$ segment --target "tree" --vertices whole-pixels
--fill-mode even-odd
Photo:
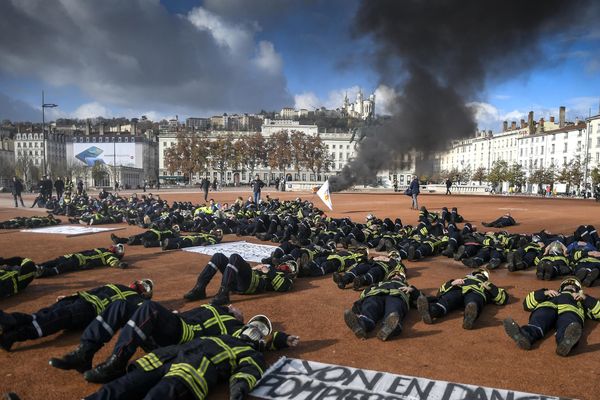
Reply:
[[[268,166],[272,169],[276,169],[283,173],[285,178],[287,168],[290,166],[292,158],[290,139],[286,130],[277,132],[272,135],[268,143],[268,157],[267,155]]]
[[[581,160],[577,157],[570,161],[568,165],[569,175],[568,174],[569,180],[568,179],[569,184],[575,187],[579,187],[583,181],[584,173]]]
[[[595,186],[599,184],[600,184],[600,170],[598,167],[594,167],[591,171],[590,176],[592,181],[592,185]]]
[[[523,186],[526,181],[526,174],[522,167],[523,166],[516,162],[512,162],[514,163],[507,169],[505,178],[504,180],[508,181],[510,186],[516,187],[518,192],[520,192]]]
[[[263,135],[259,132],[248,136],[235,142],[236,151],[239,156],[240,164],[248,167],[250,177],[254,176],[254,172],[259,165],[267,163],[267,154],[266,143]]]
[[[460,171],[458,173],[455,178],[457,182],[467,182],[471,180],[472,172],[470,165],[469,165],[465,168],[464,168]]]
[[[208,157],[210,149],[210,143],[205,138],[192,134],[181,132],[176,137],[177,141],[175,145],[167,149],[165,153],[165,165],[170,174],[180,171],[189,176],[189,182],[191,183],[193,174],[204,172],[208,163]]]
[[[22,177],[25,183],[39,180],[40,176],[39,172],[39,168],[35,166],[33,157],[29,154],[28,150],[23,150],[23,152],[19,155],[15,164],[15,171],[18,176]]]
[[[108,171],[105,164],[100,161],[95,161],[95,162],[91,170],[91,172],[92,178],[94,182],[94,186],[103,186],[105,182],[103,182],[108,175]]]
[[[290,138],[291,162],[299,177],[300,176],[300,172],[305,162],[306,155],[307,139],[306,135],[300,131],[292,131]]]
[[[210,163],[212,167],[218,170],[222,181],[224,180],[225,171],[229,169],[236,169],[240,163],[240,158],[236,150],[234,139],[232,134],[228,134],[227,136],[222,136],[210,143]]]
[[[485,167],[480,167],[478,168],[477,168],[472,176],[472,180],[476,181],[481,185],[483,181],[485,181],[487,178],[486,170]]]
[[[538,193],[542,194],[544,189],[545,185],[552,185],[554,181],[555,175],[554,166],[549,166],[551,167],[545,168],[541,167],[536,169],[530,174],[529,178],[529,182],[533,183],[538,185]]]
[[[306,143],[305,158],[303,166],[310,171],[317,177],[323,172],[328,172],[331,164],[331,158],[327,147],[318,134],[315,136],[311,136],[307,137]]]
[[[507,162],[503,160],[496,160],[493,164],[491,169],[487,177],[488,180],[492,185],[495,188],[502,182],[506,180],[508,168]]]
[[[7,184],[2,181],[9,182],[13,176],[15,175],[15,162],[13,158],[11,157],[10,159],[5,162],[4,161],[0,162],[0,186]]]

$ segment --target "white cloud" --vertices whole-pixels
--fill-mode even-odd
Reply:
[[[276,52],[274,47],[272,43],[267,41],[262,41],[258,43],[257,54],[254,60],[258,67],[260,67],[264,71],[272,75],[282,74],[282,70],[283,62],[281,56]]]
[[[252,33],[239,26],[230,23],[223,18],[201,7],[198,7],[189,12],[187,18],[192,24],[200,30],[208,31],[213,37],[219,45],[228,47],[233,54],[241,51],[247,51],[253,47]]]
[[[303,109],[310,110],[314,110],[319,107],[320,101],[318,97],[312,92],[303,92],[305,93],[298,94],[293,97],[295,102],[294,106],[296,110]]]
[[[505,111],[499,109],[491,104],[483,102],[471,102],[466,105],[473,110],[478,129],[483,130],[491,130],[494,132],[501,132],[503,121],[508,121],[510,126],[511,121],[519,121],[527,116],[527,113],[519,110]]]
[[[72,117],[82,119],[101,117],[108,118],[112,116],[110,110],[101,104],[97,102],[91,102],[80,105],[72,114]]]

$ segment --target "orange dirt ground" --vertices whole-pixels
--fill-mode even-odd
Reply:
[[[522,301],[528,292],[543,287],[557,288],[559,281],[547,282],[537,281],[533,270],[511,273],[503,266],[492,273],[492,282],[508,290],[511,297],[509,304],[503,307],[488,305],[472,331],[462,330],[462,313],[455,312],[433,325],[425,325],[413,309],[405,319],[403,335],[384,343],[374,337],[364,341],[358,340],[344,324],[343,313],[360,294],[350,289],[342,291],[334,285],[330,276],[316,279],[300,278],[291,293],[248,296],[232,295],[232,301],[249,317],[257,313],[267,313],[275,323],[275,327],[301,336],[301,344],[296,349],[269,353],[266,358],[273,363],[280,355],[420,377],[589,400],[600,399],[600,328],[595,321],[587,321],[581,342],[566,359],[556,356],[554,336],[549,336],[528,352],[520,350],[504,333],[501,320],[510,316],[523,325],[530,315],[522,309]],[[149,277],[156,283],[154,298],[173,309],[185,310],[200,304],[185,302],[181,296],[194,285],[197,276],[208,260],[208,256],[179,251],[164,251],[136,246],[127,248],[125,259],[131,266],[126,270],[102,269],[80,272],[34,281],[22,294],[0,301],[0,308],[6,311],[33,312],[53,302],[58,295],[91,288],[110,282],[127,284],[135,279]],[[456,206],[465,219],[480,226],[481,221],[492,220],[509,210],[520,225],[508,228],[512,232],[534,232],[544,228],[552,232],[572,233],[579,224],[593,224],[600,229],[600,204],[591,201],[493,196],[420,195],[419,203],[437,211],[443,206]],[[78,332],[65,332],[36,341],[17,343],[10,354],[0,350],[0,392],[15,391],[25,399],[67,399],[80,398],[97,390],[99,386],[89,384],[75,371],[62,371],[48,366],[50,356],[60,356],[78,345]],[[110,244],[110,232],[78,237],[0,231],[0,256],[27,256],[39,262],[67,253]],[[330,216],[346,216],[361,222],[369,212],[379,217],[400,217],[404,223],[415,223],[418,212],[410,210],[410,199],[400,194],[386,193],[333,193],[334,212]],[[434,294],[441,283],[449,279],[463,276],[470,270],[450,259],[438,257],[417,262],[406,262],[410,282],[428,294]],[[0,221],[19,215],[33,215],[32,209],[12,209],[8,194],[0,197]],[[169,201],[181,200],[200,201],[201,193],[183,192],[165,192],[160,195]],[[325,208],[316,196],[308,193],[286,193],[270,192],[271,196],[286,199],[298,197],[310,198],[320,207]],[[218,202],[233,201],[237,195],[248,196],[248,192],[226,192],[210,193]],[[140,228],[121,224],[120,236],[142,232]],[[112,347],[113,341],[96,356],[95,363],[104,360]],[[209,296],[217,291],[221,275],[217,275],[209,287]],[[227,398],[225,387],[211,394],[211,398]],[[593,296],[600,297],[600,286],[585,290]],[[228,235],[224,241],[236,241],[235,235]]]

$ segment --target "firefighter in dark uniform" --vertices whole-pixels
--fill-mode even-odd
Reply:
[[[564,276],[572,274],[572,270],[566,246],[559,240],[555,240],[546,246],[543,255],[538,260],[536,267],[536,275],[538,279],[551,280],[557,276]]]
[[[8,229],[31,228],[36,228],[50,226],[54,226],[60,224],[61,220],[56,218],[51,214],[47,216],[20,217],[16,217],[9,220],[0,222],[0,229]]]
[[[215,229],[209,233],[196,233],[192,235],[184,235],[177,237],[167,238],[162,241],[162,249],[165,250],[177,249],[205,245],[211,245],[220,243],[223,237],[223,231],[220,229]]]
[[[163,240],[169,238],[173,238],[179,236],[180,229],[178,225],[174,225],[169,229],[160,229],[156,228],[150,229],[145,232],[125,238],[118,237],[114,234],[111,234],[111,240],[116,244],[141,245],[145,247],[160,247]]]
[[[23,290],[32,282],[35,277],[36,268],[35,264],[31,259],[18,257],[4,258],[0,257],[0,298],[12,296]]]
[[[572,256],[574,263],[574,274],[584,286],[591,287],[600,275],[600,251],[576,250]]]
[[[402,322],[410,307],[415,305],[415,301],[420,296],[420,291],[407,283],[405,272],[404,268],[399,267],[392,270],[385,280],[370,286],[361,293],[360,299],[356,301],[351,310],[344,311],[344,321],[357,337],[365,339],[368,333],[374,329],[378,321],[382,321],[377,336],[380,340],[385,341],[389,338],[400,334],[402,330]]]
[[[124,246],[121,244],[105,248],[98,248],[61,256],[53,260],[47,261],[37,266],[36,278],[53,276],[69,272],[89,269],[106,266],[120,268],[125,268],[129,265],[121,260],[124,255]]]
[[[522,349],[529,350],[535,342],[542,339],[551,329],[556,328],[556,353],[561,356],[567,356],[582,337],[583,326],[586,319],[600,320],[600,301],[583,293],[581,283],[575,278],[567,278],[561,284],[558,291],[543,288],[529,293],[523,302],[525,310],[531,312],[528,324],[520,326],[511,318],[505,319],[503,323],[506,332],[517,344]]]
[[[512,226],[516,224],[516,222],[509,212],[506,214],[491,222],[487,223],[482,221],[482,225],[486,227],[491,227],[500,228],[510,226]]]
[[[95,318],[104,311],[111,302],[123,300],[137,304],[152,296],[152,286],[142,286],[134,282],[129,286],[114,284],[109,284],[86,291],[81,291],[69,296],[60,296],[57,302],[32,314],[21,313],[17,312],[9,313],[0,312],[0,345],[4,350],[9,351],[15,342],[37,339],[43,337],[48,336],[61,330],[83,329]]]
[[[242,294],[251,294],[269,291],[285,292],[291,290],[298,268],[296,262],[290,259],[275,266],[267,264],[260,264],[252,267],[239,255],[234,253],[229,258],[221,253],[215,253],[198,277],[197,283],[189,292],[184,295],[185,299],[192,301],[206,298],[206,287],[219,270],[223,275],[220,289],[213,300],[213,304],[229,304],[229,292],[233,290]]]
[[[344,289],[348,284],[352,283],[354,290],[360,290],[361,287],[375,284],[383,280],[390,272],[396,268],[406,269],[402,263],[400,255],[397,251],[392,251],[386,256],[378,256],[361,263],[344,273],[333,272],[333,280],[340,289]]]
[[[137,360],[129,366],[127,374],[105,385],[97,392],[87,397],[86,400],[120,399],[125,400],[136,398],[153,399],[158,400],[179,398],[203,400],[209,395],[210,390],[225,379],[229,380],[229,399],[234,400],[243,400],[254,387],[265,371],[267,366],[261,352],[270,348],[278,348],[298,345],[298,337],[272,336],[272,326],[267,317],[260,315],[250,320],[238,337],[227,335],[208,337],[201,337],[187,343],[160,348]]]
[[[239,255],[234,253],[229,258],[227,264],[223,267],[223,258],[216,264],[218,269],[221,270],[223,275],[219,291],[212,300],[210,304],[222,305],[230,303],[229,294],[231,290],[241,294],[250,294],[261,293],[267,291],[282,292],[286,292],[291,290],[298,271],[298,267],[296,262],[292,260],[283,261],[274,266],[267,264],[259,264],[252,267]],[[214,276],[214,269],[211,271]]]
[[[442,317],[454,310],[464,307],[463,329],[472,329],[475,321],[483,310],[485,304],[493,302],[498,305],[505,305],[508,301],[508,295],[505,290],[496,286],[489,281],[489,273],[487,269],[483,268],[478,268],[463,278],[448,281],[439,288],[437,296],[428,299],[425,295],[419,297],[417,301],[418,310],[424,322],[428,324],[432,324],[434,319]]]
[[[159,346],[166,346],[176,344],[186,343],[200,337],[206,336],[229,335],[239,337],[244,327],[243,317],[240,311],[233,307],[204,305],[180,314],[174,313],[156,302],[147,302],[137,309],[121,331],[111,356],[106,360],[84,374],[85,379],[91,382],[102,383],[112,380],[122,375],[129,360],[135,354],[136,350],[151,338]],[[274,336],[282,335],[288,338],[287,334],[275,331]]]
[[[511,252],[507,252],[507,267],[509,271],[513,272],[518,270],[522,270],[535,265],[539,262],[539,257],[543,255],[545,244],[539,235],[532,235],[531,242]]]

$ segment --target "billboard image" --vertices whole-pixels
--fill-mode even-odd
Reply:
[[[94,166],[96,162],[103,164],[109,165],[136,167],[135,147],[135,143],[74,143],[73,152],[75,158],[80,162],[88,166]]]

